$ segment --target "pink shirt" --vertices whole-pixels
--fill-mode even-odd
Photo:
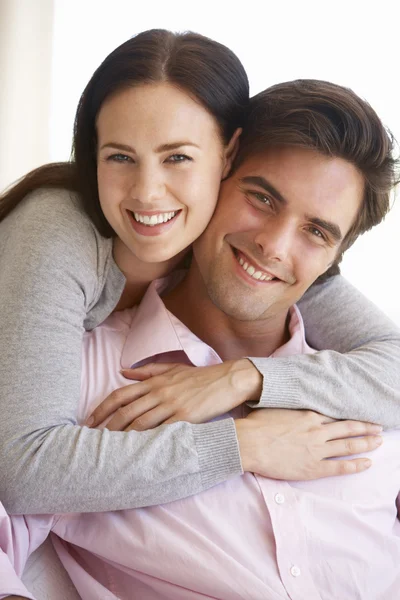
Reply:
[[[385,443],[371,455],[373,466],[364,473],[309,482],[288,482],[272,480],[247,473],[193,497],[156,507],[107,513],[10,518],[4,511],[0,514],[0,545],[6,553],[0,554],[0,598],[12,593],[30,596],[19,581],[27,556],[43,541],[51,528],[57,553],[84,600],[138,599],[143,600],[189,600],[210,598],[224,600],[394,600],[400,597],[400,524],[397,518],[396,500],[400,489],[400,432],[385,433]],[[220,363],[219,355],[195,336],[165,308],[153,284],[138,308],[113,314],[100,326],[85,336],[83,357],[84,365],[79,418],[83,421],[96,405],[114,389],[126,384],[118,369],[143,361],[183,361],[199,366]],[[306,345],[301,317],[296,307],[291,310],[290,341],[275,352],[274,357],[314,351]],[[240,416],[245,409],[241,406],[232,416]]]

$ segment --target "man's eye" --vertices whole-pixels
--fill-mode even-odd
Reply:
[[[270,197],[260,192],[251,192],[252,195],[259,201],[266,205],[271,206],[272,206],[272,201]]]
[[[326,239],[325,235],[317,228],[315,227],[309,227],[309,232],[314,236],[319,238],[323,240],[327,240]]]
[[[167,158],[166,162],[177,163],[185,162],[188,161],[192,161],[192,158],[184,154],[175,154]]]
[[[125,162],[129,162],[132,160],[129,156],[119,153],[118,153],[108,156],[107,161],[119,162],[123,163]]]

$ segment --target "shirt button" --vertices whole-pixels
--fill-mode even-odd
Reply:
[[[278,494],[275,495],[275,502],[278,504],[283,504],[285,502],[285,498],[283,494],[278,493]]]
[[[297,566],[292,566],[290,570],[291,574],[293,577],[297,577],[301,575],[301,569]]]

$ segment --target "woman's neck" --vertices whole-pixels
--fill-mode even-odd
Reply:
[[[147,263],[140,260],[128,250],[128,249],[118,238],[114,240],[113,249],[113,258],[121,272],[123,273],[126,279],[126,283],[121,297],[114,311],[123,310],[131,307],[139,303],[143,297],[146,291],[148,286],[152,281],[165,276],[175,269],[180,267],[187,253],[187,249],[183,251],[176,256],[166,261],[155,263]]]

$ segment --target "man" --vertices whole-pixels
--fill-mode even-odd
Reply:
[[[313,353],[306,343],[302,321],[295,303],[315,280],[335,272],[342,254],[358,235],[381,221],[388,209],[388,195],[394,172],[389,138],[372,110],[351,92],[324,82],[294,82],[276,86],[255,98],[233,174],[222,185],[219,203],[208,229],[195,244],[190,272],[174,287],[163,291],[164,282],[153,283],[139,307],[115,314],[85,338],[84,370],[91,375],[83,380],[80,416],[82,421],[111,390],[121,386],[120,368],[158,358],[202,366],[247,355],[277,357],[297,353]],[[294,600],[392,600],[400,590],[400,526],[395,505],[400,491],[400,432],[385,433],[385,442],[374,454],[373,467],[356,475],[308,481],[281,481],[279,458],[287,464],[297,432],[283,424],[279,435],[271,435],[270,456],[264,478],[249,472],[191,498],[156,507],[117,512],[43,517],[2,517],[0,543],[20,574],[26,555],[42,542],[51,528],[57,553],[83,598],[196,599]],[[341,438],[346,437],[348,422],[331,422],[321,425],[321,416],[313,415],[315,426],[334,456],[340,456]],[[19,584],[4,555],[0,594],[27,593]],[[270,409],[263,413],[267,424],[283,414],[300,428],[308,413]],[[378,435],[353,440],[352,451],[364,451],[379,447]],[[230,412],[242,424],[249,409],[241,405]],[[354,435],[375,431],[354,423]],[[267,429],[254,427],[254,435],[266,435]],[[244,455],[258,461],[248,450]]]

